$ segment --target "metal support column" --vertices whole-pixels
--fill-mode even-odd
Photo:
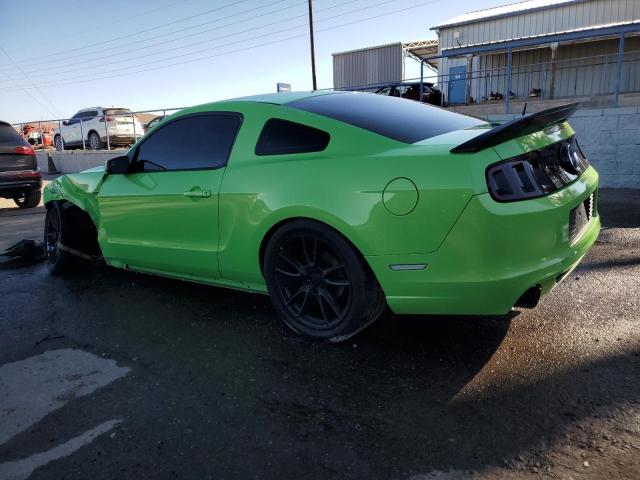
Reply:
[[[555,42],[550,45],[551,49],[550,77],[549,95],[548,96],[549,99],[553,99],[555,95],[555,79],[556,65],[556,61],[558,46],[558,42]]]
[[[471,104],[471,89],[472,85],[473,63],[473,54],[471,54],[466,56],[466,73],[465,96],[465,104],[467,105]]]
[[[623,59],[624,47],[625,34],[621,33],[620,35],[617,61],[616,72],[616,77],[614,95],[614,105],[617,106],[619,105],[619,95],[621,87],[622,63]]]
[[[104,120],[106,137],[107,149],[110,150],[111,150],[109,135],[109,132],[108,121],[106,113],[103,116]]]
[[[39,137],[40,135],[39,142],[40,143],[42,150],[44,147],[44,140],[42,126],[42,122],[40,121],[38,122],[39,126]]]
[[[424,91],[424,65],[425,59],[422,59],[420,63],[420,79],[419,98],[421,102],[423,97]]]
[[[505,89],[505,113],[510,114],[510,102],[509,93],[511,89],[512,71],[512,48],[507,49],[507,75]]]
[[[80,131],[82,139],[83,150],[86,150],[85,139],[83,128],[83,120],[81,116],[80,121]]]
[[[58,120],[58,134],[60,138],[61,150],[62,151],[64,151],[64,144],[62,135],[61,122],[62,121]],[[55,137],[54,139],[54,147],[55,145]]]

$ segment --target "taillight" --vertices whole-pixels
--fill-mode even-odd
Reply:
[[[531,152],[490,166],[487,170],[486,175],[490,194],[495,200],[503,202],[514,201],[544,196],[561,188],[577,179],[588,167],[588,162],[582,153],[574,137],[571,139],[550,145],[540,150]]]
[[[36,156],[35,151],[32,147],[28,146],[19,146],[15,148],[13,152],[15,154],[25,155]]]
[[[29,171],[21,172],[15,174],[15,177],[21,179],[30,179],[42,177],[40,171],[36,170],[33,171]]]
[[[111,116],[105,116],[103,115],[100,119],[99,121],[104,122],[106,118],[106,121],[109,122],[113,120],[113,117]]]

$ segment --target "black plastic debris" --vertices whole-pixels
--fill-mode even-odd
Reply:
[[[44,251],[43,242],[39,241],[24,239],[0,253],[0,264],[15,259],[40,260],[44,258]]]

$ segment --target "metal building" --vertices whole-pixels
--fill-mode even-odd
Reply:
[[[370,90],[405,80],[405,62],[407,58],[418,61],[427,56],[434,56],[438,51],[437,40],[426,40],[413,42],[400,42],[337,53],[332,54],[333,58],[333,83],[335,89],[354,90]],[[437,64],[437,60],[428,63],[434,68]]]
[[[465,14],[433,27],[438,35],[439,54],[428,60],[438,59],[439,83],[449,104],[481,103],[504,99],[508,110],[509,102],[517,99],[610,96],[616,105],[620,94],[640,91],[640,0],[528,0],[522,2]]]

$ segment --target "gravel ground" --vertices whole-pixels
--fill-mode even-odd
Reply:
[[[640,195],[636,192],[602,191],[601,210],[606,226],[594,248],[568,279],[544,298],[535,310],[515,311],[505,317],[405,317],[388,315],[344,345],[317,343],[295,335],[278,320],[266,297],[98,267],[66,278],[50,277],[41,263],[13,262],[0,265],[0,475],[1,479],[281,478],[434,479],[607,478],[640,479],[640,295]],[[21,238],[40,238],[43,212],[0,208],[0,249]]]

